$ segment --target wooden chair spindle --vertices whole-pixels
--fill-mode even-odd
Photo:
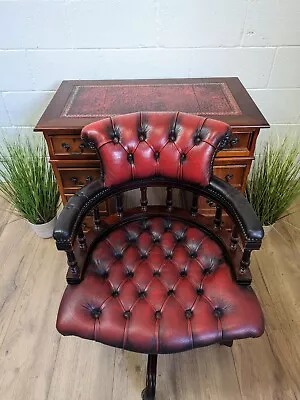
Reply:
[[[198,212],[198,200],[199,196],[197,194],[193,193],[192,204],[191,209],[190,211],[192,216],[196,216]]]
[[[170,213],[172,211],[173,205],[173,196],[172,189],[171,187],[167,187],[167,192],[166,203],[167,209]]]
[[[117,215],[120,217],[122,217],[124,209],[123,206],[123,195],[121,194],[116,196],[116,207]]]
[[[216,229],[220,229],[221,228],[222,220],[222,206],[221,208],[218,204],[216,207],[216,209],[214,221],[214,225]]]
[[[67,251],[66,250],[67,258],[67,262],[70,268],[72,273],[77,275],[79,274],[79,270],[77,262],[73,251],[71,250]]]
[[[231,251],[232,249],[234,252],[237,248],[238,240],[238,230],[235,224],[232,229],[230,244]]]
[[[141,197],[140,202],[142,211],[145,212],[147,211],[148,200],[147,195],[147,188],[142,188],[140,189],[141,193]]]
[[[94,219],[94,226],[96,230],[99,230],[101,228],[101,224],[99,208],[97,207],[95,207],[93,211]]]
[[[250,264],[251,250],[247,249],[245,249],[243,253],[243,254],[240,265],[240,271],[241,273],[245,273],[245,272],[248,268]]]
[[[84,233],[82,227],[80,227],[78,231],[78,240],[79,246],[81,249],[85,249],[87,246],[87,245]]]

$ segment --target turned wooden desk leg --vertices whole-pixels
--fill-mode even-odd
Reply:
[[[157,360],[157,355],[155,354],[149,354],[148,357],[147,369],[146,382],[146,386],[142,392],[142,399],[145,400],[155,400],[156,384]]]

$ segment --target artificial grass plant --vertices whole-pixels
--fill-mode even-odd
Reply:
[[[0,149],[1,166],[0,171],[0,192],[11,204],[20,216],[24,218],[33,224],[42,224],[50,221],[56,216],[59,197],[58,187],[51,167],[48,162],[46,145],[42,140],[36,139],[22,138],[20,137],[13,141],[4,140],[4,144]]]
[[[286,136],[283,141],[272,139],[264,146],[262,155],[255,160],[251,175],[248,180],[246,190],[246,195],[259,218],[261,222],[265,226],[274,224],[277,220],[287,216],[287,211],[300,194],[300,141],[294,141]]]

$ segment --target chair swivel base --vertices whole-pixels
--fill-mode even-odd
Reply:
[[[155,400],[156,388],[157,363],[157,358],[159,357],[155,354],[151,354],[149,355],[148,356],[147,369],[146,382],[146,386],[143,390],[141,394],[141,396],[142,400]],[[233,343],[233,340],[230,340],[226,341],[220,342],[220,345],[225,345],[223,346],[231,347]]]
[[[156,384],[157,363],[157,355],[155,354],[151,354],[149,355],[148,356],[147,369],[146,382],[146,386],[142,392],[141,397],[142,395],[142,400],[155,400]]]

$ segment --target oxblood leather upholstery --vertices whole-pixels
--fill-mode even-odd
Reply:
[[[106,236],[98,241],[88,258],[87,266],[81,283],[67,287],[60,306],[56,327],[63,335],[75,335],[125,349],[149,354],[178,352],[218,342],[225,342],[242,338],[260,336],[264,330],[263,314],[257,299],[250,286],[239,286],[232,278],[228,260],[233,255],[223,249],[206,230],[181,220],[178,215],[166,211],[166,216],[152,217],[145,214],[144,219],[114,227]],[[166,184],[180,181],[191,182],[193,187],[205,187],[208,194],[212,193],[232,210],[250,248],[258,248],[262,235],[260,225],[252,210],[243,205],[246,201],[236,190],[228,191],[228,184],[217,181],[211,182],[213,160],[216,154],[225,144],[230,134],[229,126],[221,122],[182,113],[136,113],[102,120],[86,126],[82,132],[82,137],[97,148],[102,162],[103,175],[101,184],[94,182],[71,199],[62,213],[54,235],[59,248],[70,252],[74,238],[84,215],[104,196],[129,181],[154,177],[158,182],[161,176]],[[70,268],[74,261],[71,254],[69,261]],[[245,207],[246,215],[241,214]]]
[[[168,218],[152,218],[136,222],[129,223],[111,233],[104,239],[98,243],[92,254],[83,282],[79,285],[69,285],[62,300],[57,321],[57,328],[63,335],[74,335],[133,351],[147,353],[169,353],[182,351],[219,342],[243,338],[260,336],[264,329],[263,317],[259,303],[251,287],[238,286],[232,279],[229,267],[225,260],[225,255],[219,245],[203,232],[182,222],[175,221]]]
[[[203,186],[208,185],[212,172],[212,165],[216,152],[228,137],[230,133],[230,129],[228,125],[222,122],[194,115],[182,113],[134,113],[111,118],[107,118],[90,124],[83,128],[82,137],[88,141],[92,141],[99,152],[103,165],[105,186],[115,185],[132,179],[143,178],[160,175],[169,178],[175,178],[197,183]]]

